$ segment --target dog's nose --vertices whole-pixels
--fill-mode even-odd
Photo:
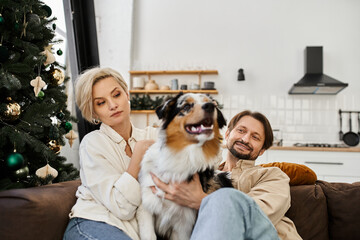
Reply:
[[[210,113],[214,112],[215,105],[212,103],[206,103],[202,106],[202,110],[203,108],[205,112]]]

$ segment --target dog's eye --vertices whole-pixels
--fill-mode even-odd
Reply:
[[[185,111],[189,111],[191,109],[192,105],[190,104],[185,104],[183,107],[184,112]]]

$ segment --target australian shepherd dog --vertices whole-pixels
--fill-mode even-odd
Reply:
[[[155,185],[151,177],[150,173],[154,174],[164,182],[176,182],[191,181],[194,174],[198,173],[204,192],[210,193],[222,187],[232,187],[231,181],[226,174],[214,174],[214,169],[219,164],[220,156],[220,146],[222,138],[219,130],[227,124],[224,117],[211,98],[203,94],[196,94],[190,93],[184,94],[180,93],[175,97],[167,101],[156,110],[158,117],[162,120],[162,124],[158,140],[147,150],[142,161],[139,176],[142,194],[142,205],[138,208],[137,216],[140,232],[140,239],[156,239],[156,235],[170,239],[174,239],[185,240],[190,238],[196,218],[197,210],[179,205],[163,198],[164,194],[159,188],[156,195],[152,192],[151,187]]]

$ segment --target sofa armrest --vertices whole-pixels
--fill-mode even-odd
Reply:
[[[330,239],[335,240],[340,240],[344,239],[349,240],[356,240],[360,239],[360,228],[359,230],[360,222],[360,182],[348,183],[342,183],[328,182],[319,180],[317,183],[322,189],[326,197],[327,203],[327,208],[329,219],[329,235]]]
[[[76,198],[75,194],[77,189],[80,184],[80,180],[76,180],[37,187],[24,189],[13,189],[0,192],[0,239],[5,239],[9,240],[16,239],[25,239],[30,240],[35,239],[39,240],[44,239],[62,239],[66,227],[69,220],[68,216],[72,207],[76,203]]]

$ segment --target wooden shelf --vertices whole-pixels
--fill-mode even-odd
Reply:
[[[130,94],[177,94],[181,92],[186,93],[196,93],[213,94],[218,94],[218,91],[216,90],[129,90]]]
[[[134,114],[150,114],[155,113],[155,110],[131,110],[131,113]]]
[[[159,70],[143,71],[133,70],[129,72],[131,76],[140,75],[146,75],[148,76],[148,80],[150,80],[152,75],[197,75],[198,77],[198,83],[200,87],[201,85],[201,76],[203,75],[218,74],[218,71],[216,70]]]
[[[137,71],[133,70],[129,71],[131,78],[131,84],[133,76],[146,75],[149,81],[152,75],[197,75],[198,79],[198,85],[201,86],[202,75],[214,75],[218,74],[218,70],[161,70],[141,71]],[[216,89],[210,90],[143,90],[133,89],[128,92],[131,94],[160,94],[158,95],[165,94],[177,94],[181,92],[186,93],[193,93],[214,94],[218,94],[218,91]],[[149,115],[155,113],[155,110],[132,110],[130,114],[145,114],[146,118],[147,126],[149,126]]]
[[[146,126],[149,126],[149,115],[151,114],[155,114],[155,110],[131,110],[131,114],[146,114]]]
[[[157,71],[130,71],[128,72],[132,75],[173,75],[180,74],[178,75],[189,74],[193,74],[191,75],[198,74],[204,75],[207,74],[218,74],[218,71],[216,70],[161,70]]]

